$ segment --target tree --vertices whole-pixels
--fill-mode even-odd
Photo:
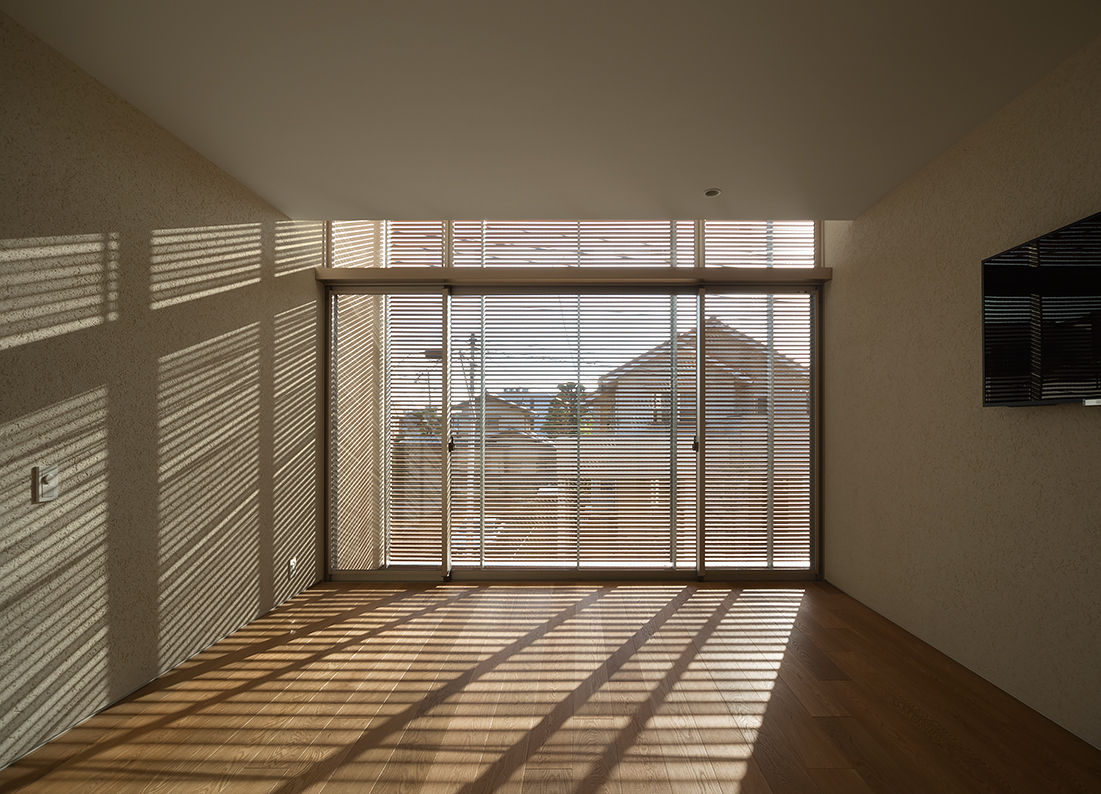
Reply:
[[[574,382],[558,384],[559,392],[550,401],[542,428],[544,433],[549,436],[576,435],[586,427],[585,418],[591,410],[584,405],[586,393],[585,385]]]
[[[414,429],[417,433],[423,435],[438,436],[442,429],[442,420],[435,407],[430,406],[419,410],[412,411],[406,414],[406,419],[410,427]]]

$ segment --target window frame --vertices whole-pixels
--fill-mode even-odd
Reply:
[[[332,437],[335,425],[332,375],[335,329],[333,306],[337,294],[376,294],[397,291],[442,291],[448,306],[451,293],[493,294],[500,292],[653,292],[718,290],[724,292],[806,293],[810,295],[810,565],[808,569],[782,570],[726,568],[708,571],[703,564],[705,552],[702,524],[699,528],[696,577],[726,580],[813,580],[821,577],[821,527],[819,493],[821,457],[820,431],[821,393],[820,347],[822,286],[832,278],[832,269],[820,267],[820,224],[815,223],[815,266],[810,268],[703,268],[699,258],[702,246],[698,244],[695,268],[495,268],[445,267],[419,268],[316,268],[316,278],[325,290],[325,305],[330,314],[326,324],[325,357],[326,412],[325,445],[325,574],[327,580],[368,580],[405,581],[449,579],[502,579],[521,575],[526,578],[601,580],[644,577],[681,579],[694,575],[687,569],[671,570],[531,569],[453,570],[449,561],[448,510],[443,511],[444,566],[424,570],[396,569],[362,571],[334,570],[330,553],[331,507],[336,483],[331,481]],[[699,461],[703,460],[705,440],[700,426],[707,407],[697,399],[696,417]],[[327,224],[327,256],[331,256],[331,224]],[[697,476],[698,488],[702,489],[704,472],[701,464]],[[697,522],[702,521],[703,509],[697,506]]]

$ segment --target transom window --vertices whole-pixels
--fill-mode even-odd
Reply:
[[[345,221],[332,223],[332,267],[667,267],[812,268],[815,263],[815,223],[808,221],[588,221],[550,222],[480,221]]]

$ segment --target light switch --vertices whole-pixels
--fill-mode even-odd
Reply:
[[[44,465],[34,467],[32,473],[33,501],[37,503],[55,500],[58,496],[58,465]]]

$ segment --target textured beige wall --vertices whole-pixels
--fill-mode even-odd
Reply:
[[[1101,409],[1070,405],[1016,409],[980,407],[980,259],[1101,209],[1101,43],[1098,39],[853,222],[827,225],[826,259],[836,272],[826,295],[824,350],[824,573],[830,581],[1093,744],[1101,740]]]
[[[318,478],[319,321],[317,289],[308,268],[320,263],[321,225],[291,222],[11,22],[0,18],[0,470],[0,766],[130,691],[320,578]],[[53,503],[30,504],[30,467],[47,462],[60,465],[60,498]],[[297,555],[298,571],[289,577],[287,559]]]

